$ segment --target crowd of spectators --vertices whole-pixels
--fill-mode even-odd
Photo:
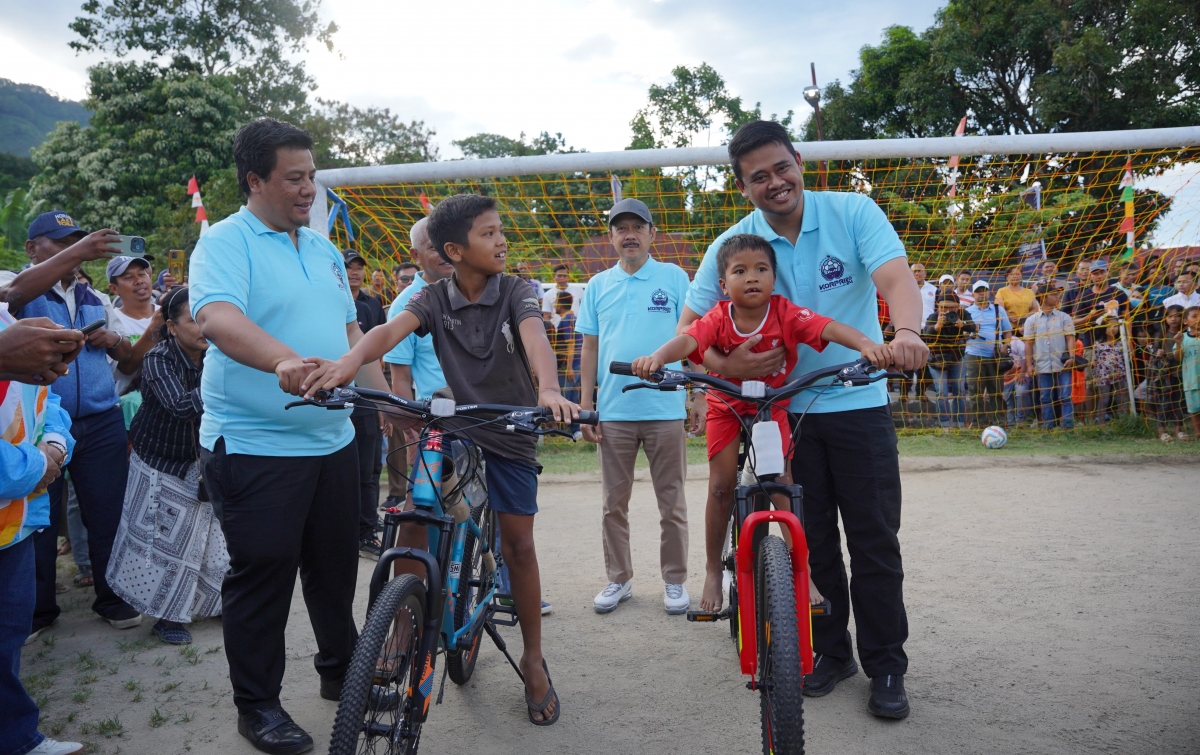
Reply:
[[[1081,259],[1071,274],[1060,279],[1056,262],[1044,261],[1030,274],[1019,266],[1006,270],[1005,286],[993,292],[986,275],[966,270],[941,275],[936,285],[926,282],[926,267],[918,262],[912,268],[925,303],[923,334],[932,351],[928,367],[905,384],[900,394],[916,398],[916,408],[904,406],[910,421],[921,422],[921,416],[944,429],[1027,426],[1070,429],[1077,424],[1102,424],[1133,410],[1156,421],[1161,441],[1188,440],[1189,430],[1200,438],[1200,402],[1192,344],[1194,323],[1200,320],[1200,293],[1195,292],[1200,263],[1180,259],[1168,268],[1152,263],[1124,262],[1111,268],[1105,259]]]

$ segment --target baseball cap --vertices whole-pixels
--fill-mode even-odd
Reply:
[[[1101,259],[1092,262],[1090,267],[1090,271],[1101,270],[1101,271],[1106,270],[1108,266],[1106,261]]]
[[[652,217],[648,206],[640,200],[632,198],[626,198],[616,203],[610,210],[608,214],[608,222],[610,226],[617,217],[623,214],[633,214],[650,224],[653,225]]]
[[[366,260],[356,251],[352,249],[343,250],[344,264],[348,265],[353,261],[359,261],[366,267]]]
[[[139,263],[147,269],[150,269],[150,263],[147,259],[139,257],[118,256],[109,260],[106,266],[106,278],[110,281],[123,274],[132,263]]]
[[[56,240],[74,234],[86,234],[66,212],[59,210],[52,210],[39,215],[33,220],[28,229],[27,239],[32,240],[43,236]]]
[[[943,274],[938,280],[939,283],[949,282],[952,283],[956,280],[954,277],[948,274]]]
[[[972,292],[979,290],[981,288],[985,289],[990,290],[990,285],[986,281],[982,280],[977,280],[971,287]]]

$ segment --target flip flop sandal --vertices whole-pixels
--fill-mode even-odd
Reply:
[[[85,588],[94,586],[94,577],[90,572],[86,573],[81,571],[75,575],[72,582],[78,587]]]
[[[561,702],[558,697],[549,674],[547,665],[544,658],[542,664],[550,686],[540,704],[535,704],[526,691],[525,698],[530,722],[536,726],[548,726],[556,723],[561,712]],[[554,713],[548,718],[538,721],[533,718],[534,713],[545,715],[545,711],[552,703],[556,703]]]

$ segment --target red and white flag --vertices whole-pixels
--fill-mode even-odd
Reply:
[[[191,206],[196,209],[195,222],[200,223],[200,235],[202,235],[209,229],[209,224],[203,204],[197,180],[194,175],[189,180],[187,187],[187,191],[191,196]]]
[[[956,196],[956,186],[960,157],[956,155],[950,157],[949,164],[949,179],[950,187],[947,195],[952,198]],[[960,137],[964,135],[967,119],[966,115],[960,121],[953,136]]]

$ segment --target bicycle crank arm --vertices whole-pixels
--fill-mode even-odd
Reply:
[[[731,607],[727,606],[718,612],[688,611],[686,617],[688,621],[697,622],[713,622],[730,619],[732,615]]]

